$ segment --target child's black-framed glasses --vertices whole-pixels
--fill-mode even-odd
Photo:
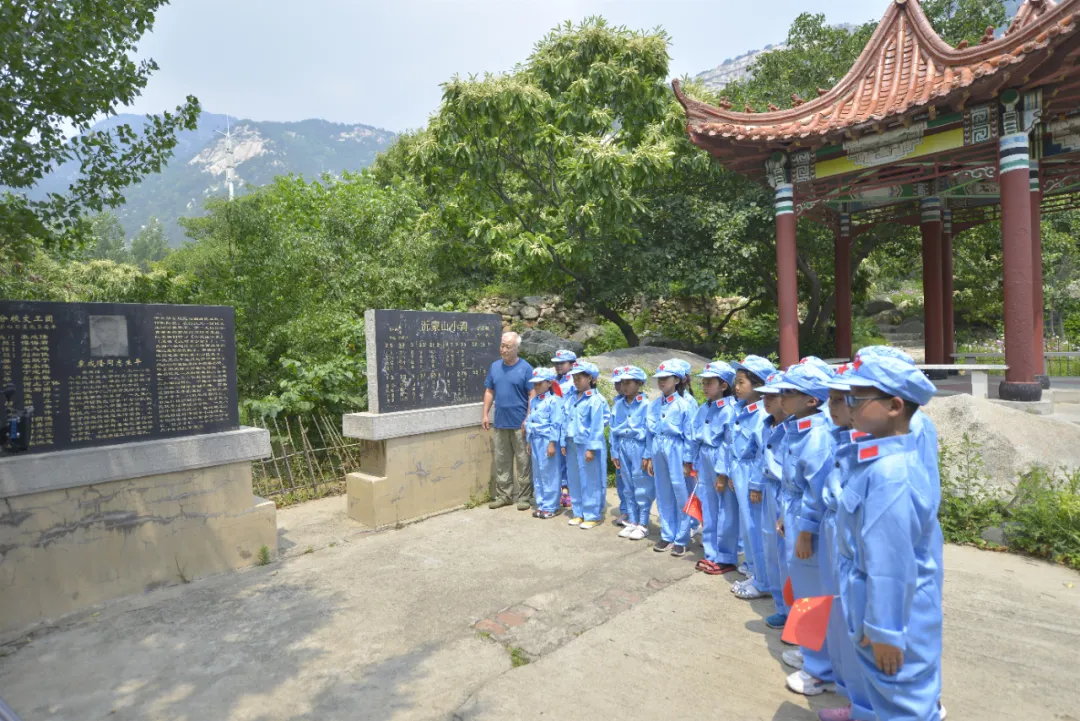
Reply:
[[[848,408],[854,409],[859,407],[868,401],[891,400],[893,396],[880,395],[878,396],[860,397],[849,394],[844,396],[844,401]]]

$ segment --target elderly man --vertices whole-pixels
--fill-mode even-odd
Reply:
[[[509,332],[502,336],[500,351],[501,358],[492,364],[486,378],[482,425],[485,431],[491,429],[490,412],[494,400],[495,406],[495,433],[494,446],[495,468],[495,498],[488,506],[494,510],[516,502],[518,510],[530,510],[533,491],[531,476],[531,464],[523,431],[523,427],[528,410],[530,388],[528,382],[532,376],[532,366],[518,355],[521,338],[517,333]]]

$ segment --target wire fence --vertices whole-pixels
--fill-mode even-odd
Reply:
[[[269,431],[272,451],[271,457],[255,462],[253,469],[253,485],[256,495],[274,500],[280,506],[321,497],[343,493],[346,474],[358,470],[365,450],[363,440],[343,438],[339,427],[340,419],[318,414],[302,416],[254,419],[253,424]]]

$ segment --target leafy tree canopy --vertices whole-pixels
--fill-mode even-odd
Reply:
[[[155,13],[168,0],[8,0],[0,5],[0,44],[4,48],[3,71],[0,75],[0,185],[9,190],[0,196],[0,255],[26,259],[36,239],[47,247],[67,250],[85,238],[87,230],[81,216],[123,203],[123,190],[148,174],[158,172],[170,156],[180,129],[194,129],[201,107],[191,95],[173,112],[149,117],[141,130],[122,124],[108,130],[88,132],[95,119],[116,113],[117,107],[132,104],[158,66],[153,60],[132,61],[138,40],[152,28]],[[44,201],[30,201],[20,192],[33,186],[51,169],[70,160],[78,163],[80,174],[65,193],[52,194]]]

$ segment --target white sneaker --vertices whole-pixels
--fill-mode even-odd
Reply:
[[[836,683],[823,681],[812,676],[800,669],[786,678],[786,686],[793,692],[808,696],[815,696],[827,692],[836,692]]]
[[[744,578],[733,582],[730,589],[732,593],[738,593],[741,588],[747,584],[752,582],[752,579],[748,578]]]
[[[637,527],[632,524],[625,524],[623,529],[618,533],[618,537],[623,538],[629,538],[634,531]]]
[[[946,721],[946,710],[939,700],[938,705],[939,717],[940,721]]]
[[[804,660],[801,650],[797,649],[783,651],[782,656],[783,662],[790,667],[801,670],[803,668]]]
[[[738,563],[737,572],[746,577],[749,578],[751,574],[750,573],[749,568],[746,562]]]
[[[761,590],[757,588],[752,579],[750,579],[748,583],[743,584],[739,589],[735,591],[735,595],[742,600],[752,600],[772,595],[767,592]]]
[[[636,541],[642,540],[648,537],[648,529],[644,526],[634,526],[630,535],[628,536],[631,541]]]

